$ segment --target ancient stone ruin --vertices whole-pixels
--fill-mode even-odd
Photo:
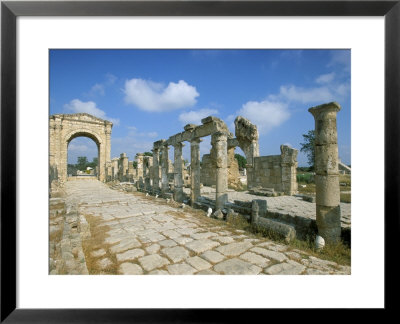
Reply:
[[[228,193],[236,190],[241,191],[244,187],[241,178],[245,177],[248,195],[272,197],[285,195],[289,197],[298,194],[297,173],[297,150],[285,145],[280,145],[280,155],[260,156],[259,137],[257,127],[244,117],[238,116],[235,120],[235,134],[231,133],[224,121],[212,115],[201,120],[201,125],[187,124],[182,131],[167,138],[153,142],[152,155],[139,153],[130,161],[126,153],[121,153],[119,157],[110,158],[110,140],[112,123],[86,114],[56,115],[50,116],[50,181],[65,182],[67,178],[67,150],[69,142],[76,137],[85,136],[94,140],[98,147],[99,154],[98,179],[103,182],[127,183],[131,191],[141,191],[206,210],[210,209],[216,217],[227,219],[240,214],[254,224],[275,231],[288,240],[298,237],[302,238],[316,227],[319,235],[329,242],[336,242],[341,238],[342,214],[340,204],[338,149],[337,142],[336,116],[341,107],[335,102],[308,109],[315,118],[315,145],[316,222],[290,213],[283,214],[277,209],[267,206],[266,199],[239,200],[229,201]],[[245,170],[241,172],[235,156],[236,146],[244,152],[247,162]],[[203,137],[211,136],[211,151],[201,159],[200,148]],[[186,165],[182,156],[182,151],[186,141],[190,146],[190,164]],[[213,197],[202,195],[202,186],[214,188]],[[173,161],[169,161],[169,152],[170,147],[174,148]],[[346,172],[350,172],[350,168],[343,168]]]
[[[68,145],[74,138],[83,136],[90,138],[95,142],[98,148],[98,160],[99,166],[98,179],[103,182],[106,181],[106,171],[111,163],[110,157],[111,147],[111,137],[112,123],[90,115],[86,113],[78,113],[76,114],[58,114],[50,116],[49,127],[49,135],[50,141],[49,149],[50,181],[56,180],[62,182],[67,181],[67,159]]]

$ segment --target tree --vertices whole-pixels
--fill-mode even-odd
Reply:
[[[304,143],[300,143],[301,146],[300,151],[305,153],[307,157],[309,166],[311,170],[314,170],[315,158],[315,132],[314,130],[310,130],[307,134],[303,134]]]
[[[82,171],[87,169],[86,168],[86,167],[88,163],[87,157],[86,156],[80,157],[78,157],[78,160],[76,165],[77,169]]]
[[[144,152],[144,156],[151,156],[152,158],[153,154],[152,152],[151,152]]]
[[[98,158],[96,157],[94,157],[92,161],[92,162],[86,164],[86,167],[90,167],[94,169],[98,166]]]
[[[235,154],[234,156],[237,160],[238,161],[239,169],[245,169],[246,167],[247,161],[245,157],[239,154]]]

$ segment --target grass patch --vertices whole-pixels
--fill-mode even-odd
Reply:
[[[351,203],[351,193],[342,193],[341,191],[340,196],[340,201],[344,203]]]
[[[251,233],[256,237],[260,239],[269,239],[279,244],[286,245],[290,251],[296,249],[304,251],[308,255],[312,255],[318,258],[335,262],[342,265],[351,265],[351,249],[341,241],[337,244],[326,245],[323,250],[319,251],[315,250],[314,241],[315,237],[308,237],[304,240],[300,240],[296,239],[288,243],[278,234],[264,228],[250,224],[245,217],[240,215],[227,220],[227,225],[230,227],[236,229],[241,229]]]
[[[297,174],[296,179],[297,177],[297,182],[301,183],[305,183],[309,184],[310,183],[314,183],[314,175],[311,173],[299,173],[301,174]]]
[[[87,221],[90,227],[90,231],[91,235],[88,239],[82,241],[82,245],[83,251],[85,255],[86,264],[89,274],[118,274],[118,264],[115,255],[111,253],[109,249],[110,245],[108,245],[104,242],[108,235],[107,233],[110,229],[110,227],[106,225],[102,225],[100,219],[91,215],[85,215]],[[98,263],[101,259],[107,258],[113,263],[105,268],[101,268]],[[106,254],[100,257],[94,257],[90,254],[95,250],[101,249],[101,248],[105,250]]]

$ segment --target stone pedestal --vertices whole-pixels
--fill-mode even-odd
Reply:
[[[161,161],[161,188],[163,193],[168,192],[169,188],[168,179],[168,145],[164,145],[162,148]]]
[[[182,151],[182,147],[185,146],[181,143],[177,143],[174,147],[174,200],[178,202],[182,202],[183,200],[183,168]]]
[[[333,102],[310,108],[309,111],[314,117],[315,121],[315,162],[316,206],[316,219],[319,235],[324,238],[327,243],[335,243],[340,241],[341,231],[340,191],[339,183],[338,160],[337,129],[336,115],[341,108],[338,103]]]
[[[153,190],[159,190],[159,149],[154,148],[152,151],[153,153],[153,172],[152,176],[153,182]]]
[[[191,172],[191,205],[193,206],[199,196],[200,198],[200,178],[201,174],[200,169],[200,144],[201,140],[200,138],[196,138],[191,141],[191,166],[190,164]]]
[[[228,186],[228,181],[227,158],[227,134],[219,132],[212,135],[212,139],[211,143],[216,153],[216,210],[223,209],[224,205],[228,200],[227,192]]]

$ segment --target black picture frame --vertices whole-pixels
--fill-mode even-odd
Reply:
[[[17,35],[16,20],[18,16],[385,16],[385,208],[385,309],[394,309],[396,298],[391,294],[398,285],[398,276],[395,272],[396,267],[389,267],[390,260],[397,257],[399,252],[394,252],[399,235],[400,195],[399,187],[400,181],[399,170],[400,143],[399,145],[400,107],[400,1],[289,1],[125,1],[121,2],[103,1],[99,2],[53,1],[2,1],[1,6],[1,322],[10,323],[91,323],[165,322],[188,323],[236,321],[246,312],[249,321],[263,315],[257,313],[263,310],[229,310],[217,309],[213,311],[178,309],[39,309],[16,309],[16,276],[16,151],[16,40]]]

